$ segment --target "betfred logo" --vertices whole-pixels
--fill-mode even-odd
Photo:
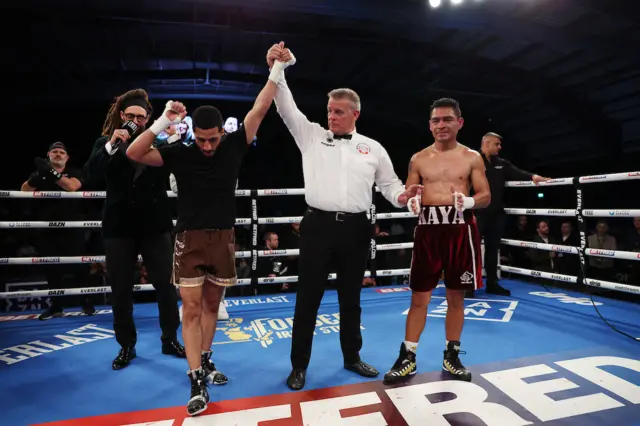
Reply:
[[[591,249],[590,252],[593,255],[600,256],[604,256],[611,257],[615,255],[615,252],[610,250]]]
[[[100,263],[105,261],[105,260],[104,256],[84,256],[81,258],[81,262],[84,263]]]
[[[57,263],[61,260],[60,259],[59,257],[40,257],[38,258],[32,258],[32,263],[36,264],[45,263]]]
[[[384,386],[381,380],[336,387],[233,400],[211,402],[205,412],[194,418],[189,417],[184,406],[108,415],[47,423],[46,426],[84,426],[89,425],[112,426],[237,426],[280,425],[285,426],[396,425],[400,424],[413,426],[463,424],[452,419],[464,419],[465,426],[518,426],[562,423],[586,426],[609,425],[627,426],[638,423],[638,386],[623,373],[633,373],[639,363],[636,359],[611,356],[573,356],[566,360],[536,362],[535,358],[518,367],[497,363],[490,369],[479,366],[473,369],[474,378],[472,382],[451,380],[440,371],[416,375],[408,383],[397,386]],[[548,394],[563,391],[566,396],[560,400],[551,399]],[[603,415],[608,421],[602,424]]]
[[[92,191],[90,192],[86,191],[82,193],[82,197],[85,198],[102,198],[106,197],[106,192],[104,191]]]
[[[34,191],[32,196],[39,198],[60,198],[61,196],[61,192],[48,192]]]
[[[640,172],[632,172],[628,173],[628,176],[631,177],[640,177]]]
[[[561,246],[553,245],[552,247],[552,251],[564,253],[571,253],[573,252],[573,248],[569,246]]]
[[[264,195],[285,195],[287,194],[287,190],[285,189],[266,189],[268,190],[264,190]]]

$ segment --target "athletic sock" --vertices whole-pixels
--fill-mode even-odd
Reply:
[[[407,351],[412,351],[415,355],[417,352],[418,343],[416,342],[414,342],[404,341],[404,344]]]

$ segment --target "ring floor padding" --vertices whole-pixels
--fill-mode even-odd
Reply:
[[[290,371],[289,355],[295,294],[228,299],[229,321],[219,323],[215,339],[213,359],[230,380],[227,385],[210,387],[211,401],[207,412],[196,418],[187,418],[185,405],[190,396],[186,361],[162,355],[156,304],[136,305],[135,316],[138,332],[137,358],[125,370],[113,371],[110,366],[119,349],[113,336],[111,308],[105,307],[95,316],[68,316],[44,322],[7,316],[0,318],[0,423],[4,426],[42,425],[91,426],[153,425],[157,426],[246,425],[274,426],[297,425],[329,426],[346,424],[341,418],[360,416],[359,425],[495,425],[514,426],[528,424],[598,426],[640,426],[640,344],[613,331],[598,316],[587,295],[515,281],[502,280],[502,284],[513,292],[511,297],[490,296],[479,290],[475,299],[467,299],[461,358],[474,375],[471,383],[453,381],[441,371],[446,303],[442,286],[434,291],[426,327],[418,348],[418,373],[407,384],[383,386],[382,376],[394,362],[404,337],[405,321],[411,294],[405,287],[364,288],[362,295],[363,360],[381,370],[379,378],[365,379],[343,369],[338,326],[339,308],[335,291],[326,291],[319,313],[306,387],[301,392],[291,392],[284,382]],[[622,331],[640,338],[640,310],[637,304],[594,296],[602,315]]]

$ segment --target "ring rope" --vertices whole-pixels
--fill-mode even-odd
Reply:
[[[47,290],[21,291],[17,291],[0,293],[0,299],[24,298],[79,295],[111,293],[112,289],[108,286],[102,286],[100,287],[74,288],[69,289]],[[294,283],[298,281],[298,276],[283,276],[279,277],[262,277],[257,279],[259,284],[288,283]],[[410,270],[411,269],[398,269],[380,270],[376,271],[377,275],[392,276],[401,276],[408,275]],[[156,290],[152,284],[138,284],[133,286],[133,291],[151,291]],[[252,280],[247,278],[237,280],[237,286],[244,286],[252,284]],[[328,280],[335,280],[338,274],[332,273],[328,275]],[[372,271],[367,270],[363,277],[368,277],[372,276]]]
[[[640,171],[614,174],[552,179],[537,185],[530,181],[508,181],[504,186],[511,187],[559,186],[572,184],[577,186],[578,209],[523,209],[505,208],[505,214],[521,215],[577,216],[584,229],[583,216],[599,217],[640,215],[640,210],[582,210],[580,184],[640,179]],[[274,224],[299,223],[303,217],[282,217],[258,218],[256,197],[269,196],[304,195],[305,190],[301,188],[284,189],[236,190],[236,197],[252,197],[252,218],[236,218],[236,225],[252,225],[253,250],[236,252],[236,258],[253,258],[252,271],[255,276],[257,257],[265,257],[299,255],[299,249],[283,250],[257,250],[257,224]],[[586,248],[586,237],[582,228],[582,247],[563,246],[504,239],[500,240],[503,244],[552,251],[557,251],[581,255],[581,268],[584,269],[584,255],[632,260],[640,260],[640,254],[631,252],[596,250]],[[623,284],[595,280],[584,277],[577,277],[530,270],[503,265],[498,265],[500,270],[525,275],[542,277],[558,281],[571,282],[633,293],[640,293],[640,288]],[[69,256],[67,257],[36,257],[0,258],[0,265],[4,264],[8,265],[80,263],[105,262],[105,256]],[[61,191],[37,191],[33,192],[13,191],[0,191],[0,198],[76,198],[89,199],[106,197],[106,191],[65,192]],[[12,229],[17,228],[101,228],[101,221],[62,221],[52,222],[40,221],[34,222],[23,221],[19,222],[0,222],[0,228]],[[10,292],[0,293],[0,298],[68,295],[110,292],[110,287],[93,287],[80,289],[42,290],[27,292]],[[371,258],[373,271],[366,271],[365,277],[381,275],[389,276],[409,274],[409,269],[375,270],[375,251],[408,249],[413,247],[413,242],[377,245],[373,236],[371,242]],[[277,277],[254,277],[247,279],[238,279],[238,285],[248,285],[254,283],[274,283],[297,282],[297,276]],[[378,219],[416,218],[414,214],[406,212],[386,213],[376,213],[373,203],[368,214],[373,226]],[[136,291],[154,290],[153,285],[135,285]],[[167,196],[174,198],[178,196],[171,191],[167,191]],[[335,279],[335,274],[330,274],[328,279]],[[143,261],[140,255],[138,261]]]

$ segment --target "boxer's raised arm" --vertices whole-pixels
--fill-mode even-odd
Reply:
[[[186,115],[186,108],[182,103],[178,102],[168,101],[162,115],[146,130],[133,141],[127,149],[126,153],[127,157],[134,161],[151,166],[159,167],[163,165],[163,160],[158,150],[152,147],[152,145],[158,135],[172,124],[178,124]]]
[[[284,43],[279,43],[281,44],[272,46],[267,55],[267,61],[271,69],[271,74],[270,78],[275,77],[273,81],[277,81],[277,90],[274,99],[278,113],[289,130],[300,150],[304,152],[313,140],[317,137],[321,137],[327,132],[319,124],[310,122],[307,118],[298,108],[285,79],[284,68],[281,70],[276,69],[280,58],[286,61],[284,65],[288,66],[293,65],[296,61],[295,57],[288,49],[284,49]]]

